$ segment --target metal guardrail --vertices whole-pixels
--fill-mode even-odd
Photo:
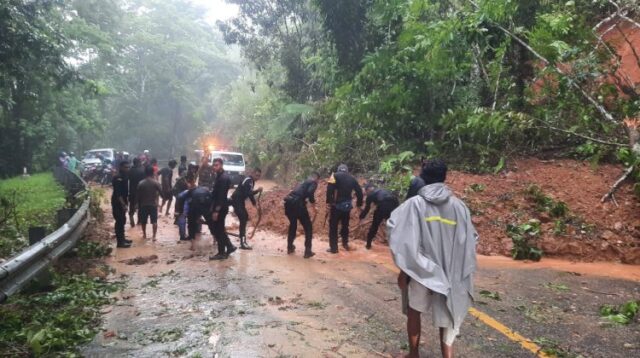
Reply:
[[[27,248],[21,253],[0,265],[0,303],[5,301],[9,297],[17,292],[59,257],[74,246],[83,233],[89,221],[89,209],[90,199],[88,195],[81,205],[68,221],[55,231],[36,243]],[[70,196],[76,196],[87,189],[86,183],[76,174],[64,168],[56,167],[54,171],[54,176],[64,187]]]

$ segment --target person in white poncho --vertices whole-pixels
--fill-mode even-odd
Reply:
[[[442,160],[432,160],[424,163],[421,175],[426,185],[418,191],[418,195],[406,201],[392,213],[387,223],[387,233],[394,261],[401,271],[397,281],[403,293],[403,311],[407,316],[407,327],[410,352],[408,357],[418,357],[421,326],[421,313],[431,313],[434,326],[440,328],[440,342],[443,357],[453,357],[452,344],[457,335],[473,299],[473,274],[476,268],[476,259],[475,248],[478,234],[472,224],[469,210],[465,204],[455,196],[444,183],[447,171],[447,165]]]

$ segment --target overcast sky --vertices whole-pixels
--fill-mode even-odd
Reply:
[[[223,0],[191,0],[192,3],[202,6],[208,9],[206,16],[207,21],[211,24],[214,25],[217,20],[226,20],[232,17],[237,14],[238,10],[237,6],[232,4],[228,4]]]

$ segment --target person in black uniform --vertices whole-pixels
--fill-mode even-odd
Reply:
[[[127,175],[130,168],[128,161],[120,161],[118,169],[118,174],[112,178],[112,182],[113,190],[111,200],[112,212],[115,222],[115,232],[118,248],[127,248],[131,246],[131,241],[125,239],[125,233],[126,217],[128,201],[128,197],[129,181]]]
[[[414,196],[416,196],[421,188],[425,186],[425,182],[420,175],[422,171],[422,160],[420,163],[416,163],[413,169],[413,173],[407,193],[405,200],[407,200]]]
[[[252,248],[247,244],[246,233],[246,229],[249,218],[247,210],[245,206],[246,199],[249,199],[254,207],[256,206],[256,202],[255,195],[262,192],[264,188],[260,187],[254,190],[255,183],[261,178],[261,169],[255,167],[236,189],[232,195],[231,200],[234,211],[240,222],[239,228],[240,244],[240,248],[246,250],[251,250]]]
[[[177,201],[183,206],[185,199],[190,201],[188,214],[187,215],[187,224],[188,240],[195,241],[196,235],[199,231],[200,225],[200,220],[203,216],[213,236],[214,230],[213,232],[214,225],[211,214],[213,201],[211,191],[206,187],[194,187],[190,189],[185,197]],[[190,179],[195,182],[194,178]]]
[[[140,181],[142,181],[145,177],[144,168],[142,167],[140,159],[136,157],[133,160],[133,167],[129,171],[128,175],[129,181],[129,218],[131,227],[135,227],[134,215],[137,211],[137,187]]]
[[[178,167],[178,177],[182,177],[184,172],[185,173],[188,169],[187,164],[187,159],[186,155],[181,155],[180,159],[180,163]]]
[[[213,229],[212,233],[215,238],[218,245],[218,253],[210,258],[210,260],[218,260],[227,259],[230,254],[234,252],[237,248],[233,246],[226,232],[225,224],[225,220],[229,210],[228,191],[232,185],[229,175],[224,171],[222,158],[215,158],[213,161],[213,171],[215,174],[215,178],[212,195],[213,199],[213,208],[212,213]]]
[[[353,207],[352,198],[352,192],[355,192],[357,199],[357,206],[360,210],[363,204],[363,196],[362,189],[356,179],[348,173],[348,167],[344,164],[340,164],[337,171],[329,180],[327,187],[327,197],[326,201],[330,212],[330,217],[329,221],[330,225],[329,234],[330,248],[326,251],[334,254],[338,252],[338,245],[337,241],[338,233],[338,224],[341,224],[340,236],[341,234],[343,248],[348,251],[349,249],[348,242],[349,230],[350,212]]]
[[[319,174],[314,172],[302,183],[297,186],[285,197],[284,202],[285,213],[289,221],[287,248],[289,254],[295,252],[294,242],[297,232],[297,223],[299,220],[304,229],[305,235],[305,249],[304,258],[309,258],[315,255],[312,251],[312,222],[309,215],[306,204],[307,200],[313,205],[314,216],[316,211],[315,202],[315,192],[317,188],[319,179]]]
[[[370,250],[372,241],[375,237],[382,221],[388,219],[393,211],[399,206],[399,202],[396,196],[391,192],[385,189],[378,189],[372,184],[365,185],[366,199],[365,209],[360,213],[360,225],[369,212],[372,203],[376,205],[376,209],[373,215],[373,220],[367,235],[367,239],[366,248]]]

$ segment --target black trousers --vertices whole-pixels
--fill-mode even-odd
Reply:
[[[397,201],[382,202],[376,209],[373,215],[373,220],[370,228],[367,235],[367,245],[371,245],[371,243],[375,237],[378,231],[379,227],[383,220],[389,219],[392,211],[396,209],[399,205]]]
[[[213,228],[210,227],[212,234],[216,240],[218,247],[218,253],[229,253],[233,247],[233,246],[226,232],[225,223],[226,216],[228,215],[229,210],[229,206],[222,206],[221,210],[218,215],[218,220],[213,222]]]
[[[244,202],[240,202],[234,201],[233,204],[234,211],[237,216],[239,220],[239,236],[242,238],[246,238],[246,230],[249,219],[249,215]]]
[[[132,216],[137,212],[137,197],[135,193],[130,193],[129,198],[129,215]]]
[[[116,238],[118,242],[122,242],[125,238],[126,213],[126,211],[119,202],[112,201],[112,214],[115,221],[115,225],[114,226]]]
[[[333,206],[330,211],[329,226],[329,233],[330,249],[334,251],[338,250],[338,224],[342,225],[341,226],[340,235],[341,236],[343,245],[348,245],[349,233],[350,211],[348,212],[339,211]]]
[[[200,224],[200,218],[204,217],[209,228],[211,233],[213,234],[212,227],[213,229],[213,223],[209,207],[206,205],[198,205],[192,203],[189,209],[187,220],[188,237],[192,240],[195,239],[195,235],[199,232]]]
[[[291,202],[285,202],[285,214],[289,220],[288,238],[287,242],[288,248],[292,248],[297,234],[297,224],[299,220],[303,227],[305,235],[305,252],[312,252],[312,231],[313,229],[311,220],[307,208],[303,203]]]
[[[188,220],[188,231],[189,239],[194,239],[199,229],[199,222],[200,218],[204,217],[210,232],[215,239],[218,247],[218,253],[227,253],[233,247],[225,229],[225,220],[228,213],[228,207],[223,206],[218,215],[218,221],[213,221],[211,212],[208,206],[193,204],[189,207]]]

